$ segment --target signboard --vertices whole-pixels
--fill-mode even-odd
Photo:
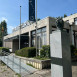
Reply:
[[[35,0],[29,0],[29,20],[31,21],[35,21]]]

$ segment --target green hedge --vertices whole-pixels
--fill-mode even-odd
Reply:
[[[41,58],[45,57],[50,58],[50,46],[49,45],[45,45],[41,47],[43,48],[40,50],[40,56]]]
[[[10,52],[9,49],[10,48],[0,47],[0,52],[3,51]]]
[[[34,57],[36,54],[36,48],[34,47],[27,47],[16,51],[15,54],[19,56],[26,57]]]
[[[71,57],[75,56],[75,54],[74,54],[76,50],[76,47],[73,45],[70,46],[71,52]]]
[[[0,47],[0,55],[5,55],[1,52],[3,51],[8,52],[10,52],[9,49],[10,48]]]

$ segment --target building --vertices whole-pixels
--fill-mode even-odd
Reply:
[[[76,46],[77,48],[77,13],[74,14],[67,17],[63,18],[63,20],[70,24],[69,27],[70,25],[70,30],[71,32],[70,33],[71,37],[70,35],[71,43],[71,44]]]
[[[37,33],[37,41],[38,39],[37,44],[39,50],[42,46],[43,45],[49,45],[50,43],[50,33],[52,33],[52,31],[57,30],[56,25],[56,19],[51,17],[47,17],[43,19],[38,21],[37,24],[38,28]],[[36,28],[36,23],[34,22],[28,22],[30,21],[23,23],[21,26],[21,48],[28,47],[32,47],[36,46],[35,40]],[[6,47],[11,48],[13,52],[14,52],[19,49],[19,27],[18,27],[14,29],[12,34],[10,34],[4,37],[4,47]],[[66,21],[64,24],[64,30],[66,31],[71,35],[72,33],[72,37],[71,36],[70,35],[71,41],[74,40],[74,45],[76,46],[77,40],[76,42],[76,38],[77,26],[73,24],[73,25],[70,23],[74,22],[73,20],[72,22],[73,18],[75,21],[76,24],[76,19],[74,19],[76,16],[77,18],[77,14],[73,15],[72,15],[68,17],[62,19],[65,21]],[[69,25],[72,25],[72,29],[71,31],[71,26]],[[67,22],[68,20],[69,22],[68,24]],[[74,37],[73,38],[75,39],[73,39],[71,38]]]

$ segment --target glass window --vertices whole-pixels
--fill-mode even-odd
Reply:
[[[42,45],[41,33],[40,33],[38,34],[37,35],[37,45],[38,49],[41,49]]]
[[[47,44],[46,33],[45,31],[43,34],[42,32],[42,45],[46,45]]]
[[[40,33],[41,31],[41,29],[39,29],[38,28],[37,33]]]
[[[44,27],[43,29],[42,27],[42,32],[45,32],[46,31],[46,27]]]
[[[75,25],[77,25],[77,18],[74,18]]]
[[[32,47],[35,47],[35,35],[32,35]]]
[[[37,32],[34,31],[32,31],[32,35],[33,35]]]
[[[46,31],[46,27],[42,28],[37,30],[37,48],[40,49],[42,48],[42,45],[46,45],[47,43]],[[32,31],[32,46],[35,46],[36,42],[35,44],[36,38],[36,33],[35,35],[36,31]]]
[[[65,21],[68,23],[69,23],[69,20]]]

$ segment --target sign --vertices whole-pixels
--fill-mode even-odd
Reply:
[[[31,21],[35,21],[35,0],[29,0],[29,20]]]

